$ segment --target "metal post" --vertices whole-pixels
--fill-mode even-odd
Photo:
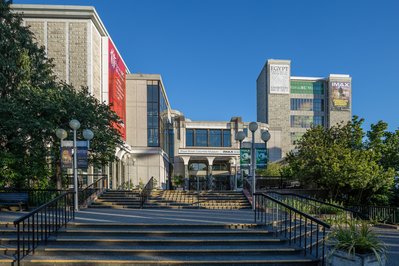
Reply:
[[[78,186],[77,167],[77,158],[76,135],[76,131],[74,128],[73,133],[74,137],[73,138],[73,150],[74,154],[73,161],[73,165],[74,183],[74,194],[75,192],[74,199],[74,207],[75,211],[76,211],[80,210],[78,208],[79,203],[78,202]]]
[[[256,182],[256,165],[255,158],[256,160],[255,153],[255,131],[253,131],[252,134],[252,138],[251,153],[251,157],[252,183],[252,199],[254,203],[255,201],[255,196],[256,188],[255,190]],[[253,210],[255,210],[255,204],[253,204]]]

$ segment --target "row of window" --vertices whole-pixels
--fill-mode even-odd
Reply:
[[[195,162],[189,164],[189,171],[207,171],[208,169],[208,167],[206,163],[200,163],[202,162],[197,163]],[[212,168],[212,170],[217,171],[229,171],[229,164],[225,162],[214,162]]]
[[[295,98],[291,98],[291,110],[308,111],[316,111],[323,112],[324,110],[324,100],[322,99],[315,99]]]
[[[153,83],[147,85],[147,141],[149,147],[159,147],[159,89],[158,82]]]
[[[227,147],[231,147],[231,130],[219,129],[186,129],[186,146],[189,147]]]
[[[312,126],[317,126],[319,125],[324,126],[324,116],[315,116],[297,115],[291,115],[291,127],[298,128],[309,128]]]
[[[323,81],[318,81],[314,82],[308,81],[291,81],[291,93],[294,94],[312,94],[323,95],[324,93],[324,86],[325,86]]]

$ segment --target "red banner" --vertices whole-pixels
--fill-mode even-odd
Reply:
[[[114,125],[118,130],[125,141],[126,139],[126,67],[121,57],[115,48],[111,40],[109,38],[109,45],[108,49],[109,55],[109,103],[113,111],[119,116],[123,123],[116,124]]]

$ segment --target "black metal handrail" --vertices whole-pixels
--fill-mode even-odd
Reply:
[[[397,224],[399,221],[399,209],[398,207],[390,206],[348,206],[348,208],[352,210],[362,214],[365,218],[373,221],[386,223],[393,224]]]
[[[103,176],[82,190],[79,191],[79,206],[87,206],[87,205],[107,188],[107,184],[108,180],[107,176]]]
[[[144,187],[140,194],[141,202],[141,208],[143,208],[145,202],[153,189],[153,182],[154,178],[152,176],[150,179]]]
[[[304,256],[309,255],[321,261],[321,265],[325,265],[326,245],[326,229],[330,229],[330,225],[285,203],[265,193],[255,193],[255,213],[255,223],[267,226],[278,236],[286,238],[290,245],[296,245],[302,248]]]
[[[29,213],[14,221],[14,225],[17,229],[17,248],[15,256],[18,266],[21,259],[30,253],[34,253],[35,248],[41,243],[46,242],[51,234],[58,231],[62,227],[67,225],[67,223],[75,217],[73,199],[74,201],[73,192],[66,192]]]
[[[323,215],[340,214],[345,220],[357,218],[363,219],[365,217],[361,213],[354,210],[337,205],[312,198],[294,193],[288,193],[272,191],[268,191],[267,194],[273,196],[278,199],[285,200],[287,204],[300,210],[302,203],[306,206],[305,208],[309,214],[312,214],[320,216]]]

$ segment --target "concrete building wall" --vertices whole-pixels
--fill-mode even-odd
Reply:
[[[69,83],[76,88],[80,88],[80,86],[88,86],[87,71],[87,52],[87,41],[88,35],[87,31],[88,23],[86,22],[70,22],[69,25]]]
[[[290,60],[268,60],[266,65],[267,79],[266,99],[267,103],[266,116],[266,120],[269,126],[271,131],[275,132],[276,136],[276,139],[272,140],[276,145],[280,139],[280,147],[273,147],[273,158],[275,158],[280,152],[283,157],[290,151],[290,93],[289,95],[290,86],[288,89],[288,93],[274,93],[270,91],[270,84],[271,76],[270,69],[270,65],[289,66],[289,76],[290,74]]]
[[[134,147],[147,147],[147,81],[133,78],[132,75],[127,75],[126,88],[126,111],[127,115],[126,120],[126,140],[128,144]]]
[[[101,99],[102,95],[101,96],[102,82],[102,58],[101,36],[95,26],[91,23],[92,40],[91,41],[92,47],[91,51],[92,65],[92,83],[93,89],[92,93],[97,99]]]

